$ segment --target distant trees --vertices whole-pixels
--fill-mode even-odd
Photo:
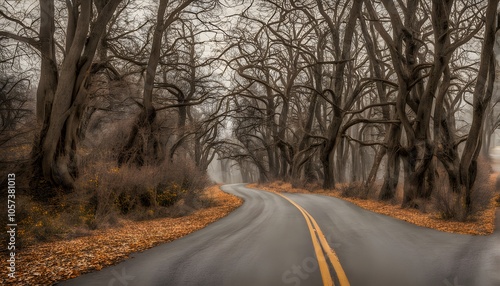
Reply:
[[[240,96],[249,97],[244,101],[259,103],[252,106],[262,114],[264,130],[259,131],[254,127],[252,132],[241,131],[245,141],[260,145],[269,151],[253,161],[259,161],[259,170],[268,178],[289,178],[308,181],[321,178],[325,188],[333,188],[336,176],[342,181],[346,175],[341,168],[335,168],[336,164],[340,166],[344,156],[349,148],[342,139],[342,127],[346,113],[352,108],[369,82],[357,82],[356,75],[359,69],[354,63],[365,60],[352,57],[351,53],[363,47],[359,45],[352,45],[355,32],[354,24],[359,15],[362,4],[359,0],[351,7],[346,5],[340,14],[332,13],[334,7],[327,7],[321,1],[305,3],[262,1],[260,16],[249,13],[243,13],[242,27],[255,29],[255,37],[242,36],[250,32],[243,30],[234,37],[239,38],[237,56],[234,61],[236,73],[246,84],[240,84],[234,92]],[[341,38],[335,25],[344,21],[350,23]],[[262,14],[269,15],[269,20],[260,19]],[[321,169],[314,162],[315,158],[321,162]],[[351,81],[347,85],[344,75]],[[252,22],[257,24],[260,28],[253,27]],[[333,19],[328,15],[334,15],[338,18]],[[249,134],[254,134],[252,138],[248,138]]]
[[[498,1],[395,1],[391,0],[375,1],[277,1],[268,0],[257,2],[241,14],[230,66],[235,70],[233,91],[238,112],[235,134],[246,153],[237,152],[238,156],[254,164],[262,180],[281,179],[302,182],[320,178],[324,188],[332,188],[339,182],[364,180],[365,197],[379,176],[383,176],[378,197],[383,200],[394,199],[400,182],[404,187],[403,206],[418,207],[420,200],[430,200],[441,169],[445,171],[450,191],[461,196],[458,200],[466,213],[470,212],[470,199],[483,133],[483,124],[493,88],[495,63],[492,57],[495,37]],[[472,124],[468,118],[464,109],[471,108]],[[473,55],[480,45],[483,51]],[[405,180],[400,180],[400,169]]]
[[[472,188],[475,182],[477,171],[477,160],[481,147],[481,142],[486,110],[491,100],[494,87],[496,67],[496,61],[494,53],[494,49],[496,33],[500,27],[498,17],[498,0],[489,0],[486,8],[485,19],[485,29],[479,68],[473,94],[473,113],[471,126],[469,132],[460,161],[460,177],[462,202],[467,213],[471,212],[472,203],[471,198]]]
[[[149,157],[153,160],[159,160],[160,154],[160,146],[157,138],[155,138],[155,126],[153,125],[156,118],[156,111],[153,105],[153,89],[158,65],[160,61],[162,44],[165,31],[174,21],[178,19],[180,13],[194,1],[188,0],[177,3],[176,7],[168,14],[167,9],[170,1],[165,0],[161,0],[158,6],[156,21],[153,31],[152,40],[148,61],[145,68],[144,83],[142,94],[143,99],[140,113],[133,127],[128,141],[120,155],[118,161],[119,164],[130,161],[132,161],[139,165],[144,165],[146,158],[144,157]]]
[[[0,66],[2,66],[0,74],[0,148],[7,148],[7,146],[15,146],[18,141],[18,137],[22,136],[32,129],[26,129],[21,132],[15,132],[19,130],[19,126],[27,125],[29,121],[29,117],[32,113],[29,103],[30,99],[30,89],[31,83],[27,75],[14,75],[5,73],[6,66],[4,61]],[[9,60],[5,59],[6,63]]]
[[[201,59],[203,51],[200,47],[206,42],[199,40],[200,35],[204,33],[217,33],[217,29],[209,30],[214,27],[203,21],[201,14],[208,13],[217,7],[217,3],[213,1],[181,1],[177,3],[170,3],[166,1],[160,1],[153,30],[147,63],[143,64],[144,79],[142,95],[141,111],[138,116],[127,141],[118,157],[118,164],[130,163],[138,165],[161,163],[167,157],[172,160],[177,150],[183,146],[192,143],[194,152],[190,154],[195,163],[201,170],[205,171],[215,155],[212,142],[218,135],[217,128],[218,124],[213,125],[212,118],[216,115],[204,117],[195,115],[193,110],[195,106],[200,106],[206,102],[212,102],[217,96],[217,91],[220,87],[220,83],[213,79],[213,70],[216,65],[216,57]],[[169,130],[173,140],[167,149],[167,142],[161,140],[161,124],[157,117],[161,110],[177,110],[176,130]],[[183,153],[190,153],[190,148],[184,148]]]

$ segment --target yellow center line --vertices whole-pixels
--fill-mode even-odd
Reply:
[[[318,262],[322,279],[325,286],[332,286],[334,285],[329,269],[326,259],[321,249],[321,247],[315,234],[314,235],[314,230],[308,217],[305,210],[304,210],[298,205],[294,202],[288,198],[278,193],[276,193],[287,200],[297,208],[301,212],[305,219],[308,226],[308,229],[310,232],[313,245]]]
[[[310,218],[316,231],[322,246],[337,274],[338,279],[341,286],[350,286],[350,284],[337,256],[335,252],[329,245],[322,231],[319,227],[317,223],[311,215],[307,212],[306,213]]]
[[[276,193],[287,200],[299,210],[303,215],[305,219],[309,229],[311,236],[316,255],[317,256],[321,274],[324,285],[334,285],[333,281],[330,274],[327,262],[321,249],[326,253],[334,269],[337,274],[338,279],[341,286],[351,286],[336,254],[332,248],[328,244],[324,235],[319,226],[313,217],[304,209],[299,205],[287,197],[281,194]],[[316,231],[317,236],[313,233]],[[319,237],[319,243],[317,242]],[[319,245],[320,242],[321,248]]]

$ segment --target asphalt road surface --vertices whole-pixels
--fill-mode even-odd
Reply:
[[[59,285],[105,285],[116,286],[149,285],[264,286],[291,285],[416,286],[475,286],[500,285],[500,232],[487,236],[473,236],[450,234],[420,227],[364,210],[352,204],[335,198],[308,194],[277,194],[246,188],[242,184],[222,186],[224,191],[242,197],[246,202],[231,214],[203,229],[175,241],[158,246],[140,253],[131,254],[132,258],[113,266],[66,281]],[[500,215],[497,215],[497,225],[500,225]]]

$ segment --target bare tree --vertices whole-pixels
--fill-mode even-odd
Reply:
[[[86,83],[101,36],[120,1],[114,0],[85,1],[81,3],[76,1],[66,1],[68,15],[66,29],[65,47],[57,45],[55,35],[56,30],[54,0],[50,1],[40,1],[39,7],[40,15],[40,21],[38,34],[33,28],[22,24],[19,30],[10,32],[4,30],[3,35],[30,45],[41,54],[40,78],[37,93],[37,116],[41,124],[40,132],[36,140],[32,151],[34,171],[33,182],[45,181],[51,185],[61,186],[72,189],[75,177],[78,175],[76,163],[77,130],[81,114],[87,100]],[[56,52],[56,46],[63,50],[62,62],[58,63]],[[2,14],[9,21],[19,22],[15,18]],[[27,29],[31,36],[23,35]],[[93,12],[94,3],[97,11]],[[47,194],[38,194],[43,197]]]
[[[461,191],[463,205],[466,213],[470,213],[471,209],[471,191],[474,184],[477,171],[477,159],[481,146],[481,141],[485,116],[485,111],[491,100],[494,86],[495,76],[495,56],[493,50],[495,39],[495,34],[498,29],[497,23],[498,15],[498,0],[489,0],[486,12],[486,21],[485,26],[484,41],[481,55],[481,59],[473,96],[473,116],[471,126],[460,162],[460,169]]]
[[[122,164],[128,162],[133,162],[139,165],[143,165],[147,160],[158,161],[163,157],[160,153],[160,144],[154,134],[155,130],[158,126],[155,122],[157,111],[153,104],[153,93],[157,71],[162,55],[162,45],[166,30],[175,22],[179,20],[180,14],[197,1],[189,0],[173,3],[163,0],[159,4],[153,34],[149,57],[145,70],[141,110],[136,122],[133,126],[128,140],[120,154],[117,163]],[[199,9],[209,9],[214,5],[214,1],[199,1]]]

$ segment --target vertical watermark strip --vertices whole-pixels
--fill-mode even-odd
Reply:
[[[15,278],[16,254],[16,233],[17,229],[16,214],[15,194],[16,194],[16,175],[12,173],[7,175],[8,186],[7,199],[7,219],[8,217],[7,230],[8,236],[9,238],[7,248],[9,255],[9,257],[7,261],[8,275],[9,278]]]

